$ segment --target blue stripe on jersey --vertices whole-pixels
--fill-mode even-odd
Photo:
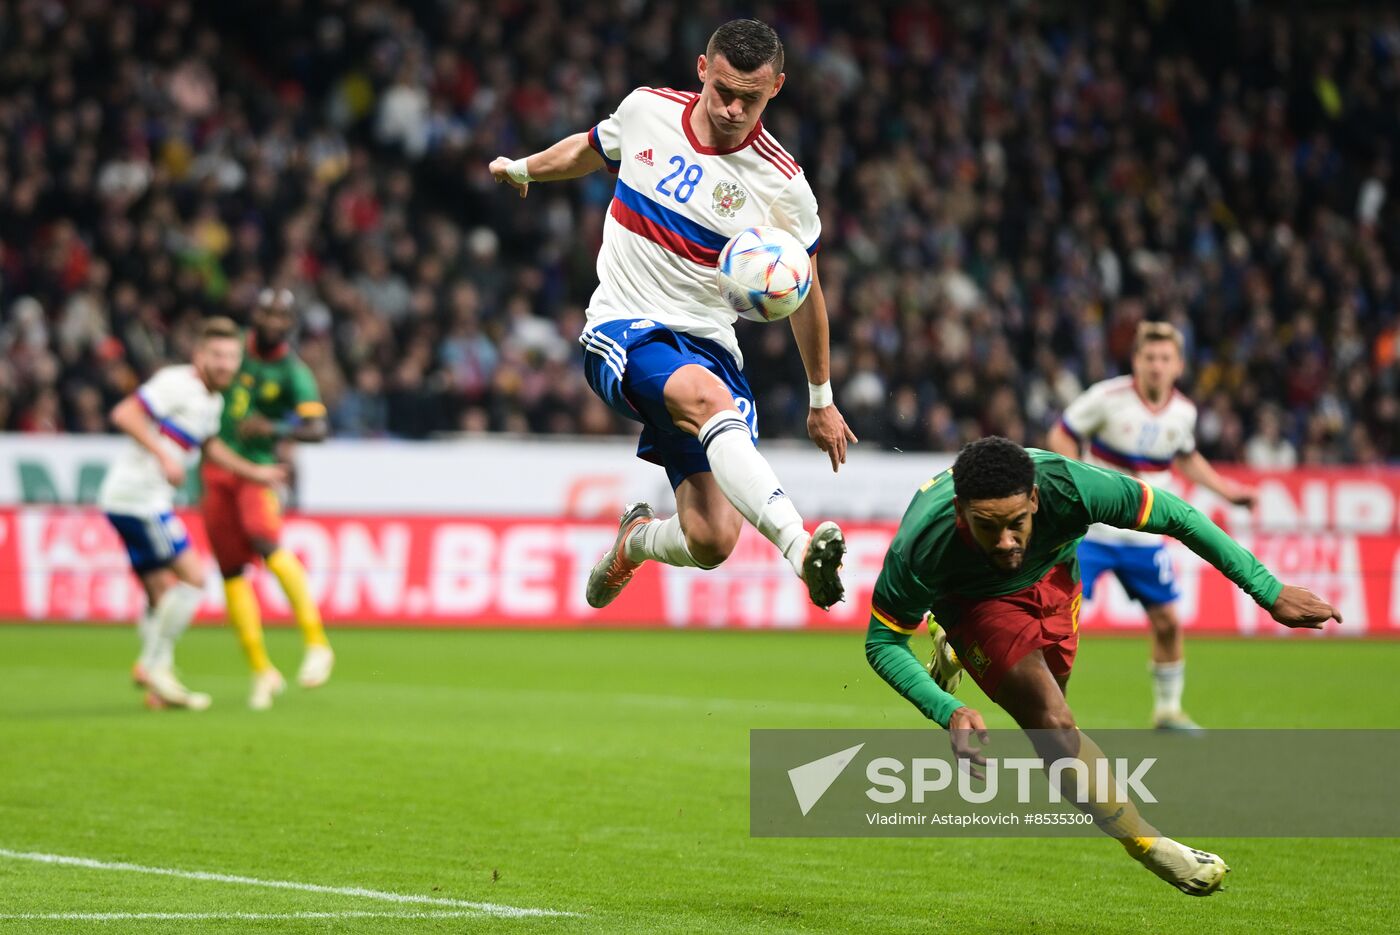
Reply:
[[[138,402],[157,424],[161,432],[176,441],[182,448],[189,449],[200,447],[201,442],[170,419],[161,417],[155,410],[148,399],[139,388],[134,395]]]
[[[1161,459],[1123,452],[1108,445],[1099,438],[1095,436],[1091,441],[1091,450],[1095,455],[1116,465],[1134,470],[1147,470],[1158,471],[1170,469],[1173,459]]]
[[[716,251],[722,250],[729,238],[711,230],[633,190],[619,179],[616,184],[615,197],[625,206],[637,214],[658,225],[671,231],[700,246]]]
[[[169,419],[159,421],[160,431],[170,437],[187,450],[200,447],[200,441]]]

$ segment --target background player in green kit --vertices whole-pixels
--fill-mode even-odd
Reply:
[[[280,547],[281,509],[276,490],[241,479],[205,461],[202,473],[204,487],[203,512],[210,543],[223,575],[228,614],[253,671],[249,705],[256,710],[267,709],[286,684],[266,653],[257,598],[244,575],[245,566],[260,558],[277,578],[286,595],[306,646],[297,681],[305,687],[317,687],[329,679],[334,661],[317,606],[307,583],[305,569],[294,553]],[[289,340],[295,322],[293,297],[288,290],[265,289],[260,295],[252,315],[252,328],[242,366],[225,396],[219,437],[235,451],[253,463],[270,464],[279,461],[278,445],[286,438],[314,442],[326,438],[326,413],[310,370],[291,350]]]
[[[928,717],[949,729],[955,754],[980,763],[973,739],[988,740],[982,716],[943,689],[959,662],[987,694],[1029,732],[1043,760],[1076,757],[1088,763],[1087,783],[1072,771],[1064,774],[1082,786],[1067,793],[1107,833],[1119,839],[1131,856],[1185,893],[1204,897],[1218,889],[1228,868],[1218,856],[1187,847],[1159,834],[1116,789],[1098,790],[1093,785],[1102,751],[1079,730],[1064,695],[1077,646],[1080,596],[1077,545],[1091,523],[1172,535],[1226,575],[1284,626],[1318,628],[1329,619],[1342,619],[1334,608],[1304,588],[1283,585],[1256,559],[1191,505],[1138,479],[993,437],[966,445],[950,470],[929,480],[913,498],[887,554],[874,593],[865,653],[875,671]],[[934,663],[926,670],[908,646],[910,636],[929,612],[957,656],[936,633]]]

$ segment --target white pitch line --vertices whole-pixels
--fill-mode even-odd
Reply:
[[[100,870],[139,873],[202,881],[363,898],[402,904],[430,905],[464,909],[499,917],[564,917],[578,915],[570,912],[411,894],[404,894],[358,887],[345,887],[281,880],[273,880],[221,873],[146,866],[123,862],[111,862],[72,856],[32,852],[23,852],[0,848],[0,858]]]
[[[256,921],[327,920],[370,919],[419,920],[481,918],[486,914],[472,910],[399,911],[311,911],[276,913],[225,912],[84,912],[16,913],[0,914],[0,921],[91,921],[98,922],[121,921]]]

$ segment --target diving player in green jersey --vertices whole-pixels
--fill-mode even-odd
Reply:
[[[266,653],[258,602],[244,568],[259,558],[277,578],[286,595],[306,647],[297,680],[308,689],[327,683],[335,660],[301,562],[293,552],[279,546],[282,516],[278,496],[272,488],[242,480],[206,462],[201,475],[204,485],[203,512],[208,536],[223,577],[228,616],[248,660],[252,676],[249,707],[266,711],[286,684]],[[266,289],[259,295],[252,317],[252,328],[242,366],[225,396],[220,436],[232,449],[254,463],[270,464],[278,462],[278,443],[284,439],[318,443],[327,435],[326,408],[320,400],[313,374],[291,349],[290,338],[295,322],[294,298],[287,289]]]
[[[1184,846],[1160,834],[1142,819],[1132,801],[1116,789],[1094,788],[1102,752],[1078,727],[1064,695],[1078,642],[1080,591],[1076,546],[1093,522],[1172,535],[1226,575],[1284,626],[1318,628],[1341,614],[1304,588],[1283,585],[1248,552],[1191,505],[1136,478],[993,437],[966,445],[950,470],[931,479],[918,491],[902,520],[875,586],[865,652],[873,669],[926,716],[948,729],[956,756],[983,763],[973,739],[988,740],[982,716],[949,694],[961,667],[1031,736],[1042,759],[1079,758],[1089,769],[1064,773],[1080,785],[1069,796],[1140,863],[1188,895],[1205,896],[1217,890],[1229,869],[1218,856]],[[927,669],[915,658],[908,639],[928,613],[935,632],[935,658]]]

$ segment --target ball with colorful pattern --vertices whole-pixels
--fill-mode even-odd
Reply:
[[[777,228],[762,226],[748,228],[735,235],[720,252],[717,268],[718,288],[727,303],[740,317],[759,322],[770,322],[784,320],[802,305],[810,291],[812,280],[811,258],[800,242],[790,234]]]

